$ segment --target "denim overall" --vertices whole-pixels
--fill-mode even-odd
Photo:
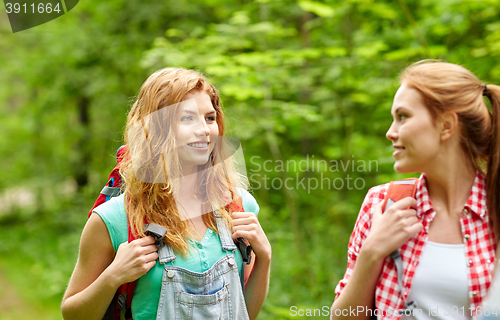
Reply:
[[[164,270],[157,316],[156,320],[185,319],[203,320],[208,319],[224,319],[244,320],[249,319],[246,307],[237,266],[235,259],[234,252],[237,248],[232,239],[231,234],[220,214],[214,210],[217,226],[223,250],[226,251],[226,256],[217,261],[210,269],[202,273],[198,273],[174,266],[170,263],[176,259],[173,249],[167,244],[162,245],[158,251],[160,264],[164,264]]]

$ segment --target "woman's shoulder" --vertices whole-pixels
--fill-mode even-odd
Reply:
[[[239,187],[237,191],[242,200],[243,207],[246,213],[247,212],[253,212],[257,215],[259,212],[260,208],[256,200],[251,193],[244,189],[240,188]]]
[[[94,209],[94,213],[97,213],[102,219],[106,225],[115,251],[116,251],[119,245],[127,240],[128,236],[127,221],[127,217],[125,209],[124,200],[124,195],[122,195],[112,198],[106,202],[100,205]]]
[[[124,194],[121,194],[120,196],[114,197],[100,205],[96,207],[93,211],[97,213],[102,217],[103,216],[108,216],[112,217],[115,216],[119,216],[125,213],[124,198]]]
[[[363,202],[362,208],[370,208],[382,201],[383,201],[387,193],[390,183],[391,182],[388,183],[379,185],[371,187],[368,191]]]
[[[369,189],[365,197],[360,211],[360,216],[362,213],[371,215],[373,212],[373,207],[384,200],[389,190],[391,182],[398,181],[403,181],[404,179],[394,180],[390,182],[383,184],[374,186]],[[425,176],[421,175],[420,177],[416,179],[417,186],[417,190],[422,189],[422,186],[425,185]],[[422,192],[417,192],[416,197],[422,197]],[[395,192],[396,190],[391,191]],[[395,186],[398,184],[394,184]]]
[[[369,189],[364,199],[357,217],[353,232],[352,232],[349,243],[349,253],[357,256],[361,247],[362,243],[367,236],[371,227],[372,219],[374,212],[374,207],[378,204],[383,201],[387,192],[390,183],[374,186]]]

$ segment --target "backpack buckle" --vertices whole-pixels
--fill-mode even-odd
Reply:
[[[163,227],[157,224],[152,223],[150,224],[145,224],[145,231],[146,235],[155,237],[155,243],[158,247],[164,244],[162,240],[165,236],[167,234],[167,230]]]
[[[247,265],[251,263],[251,256],[252,248],[249,244],[248,246],[245,240],[243,239],[245,238],[240,237],[241,238],[238,238],[237,246],[242,256],[243,262],[245,262]]]

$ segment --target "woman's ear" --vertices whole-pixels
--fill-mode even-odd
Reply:
[[[458,120],[458,116],[455,112],[449,111],[446,112],[439,116],[439,120],[438,121],[442,140],[447,140],[451,138],[457,129],[459,124]]]

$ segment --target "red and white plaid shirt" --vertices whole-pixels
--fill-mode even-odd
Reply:
[[[485,296],[492,280],[492,270],[494,266],[496,247],[494,232],[489,222],[486,200],[486,194],[484,176],[478,172],[475,178],[471,192],[460,216],[460,223],[466,252],[470,305],[470,309],[464,311],[470,315],[481,314],[480,303]],[[404,272],[403,282],[405,298],[407,300],[415,272],[425,243],[428,239],[429,226],[436,213],[431,204],[424,174],[418,180],[416,196],[417,204],[417,216],[422,221],[424,228],[417,234],[400,247],[400,254],[403,262]],[[372,187],[367,193],[349,241],[347,270],[343,278],[336,287],[335,292],[337,296],[341,294],[352,274],[360,249],[370,230],[374,206],[383,200],[387,192],[389,184]],[[376,308],[383,315],[382,319],[400,319],[394,310],[399,310],[404,308],[401,292],[399,288],[396,268],[392,259],[388,257],[384,262],[381,274],[376,286],[375,295]]]

